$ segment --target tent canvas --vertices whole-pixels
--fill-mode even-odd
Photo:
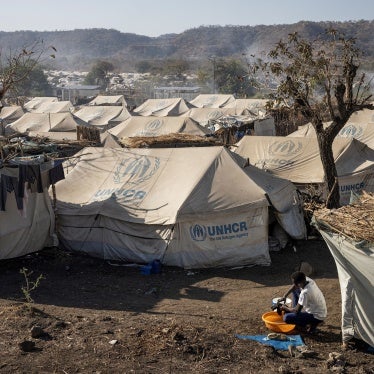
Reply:
[[[57,113],[41,113],[27,112],[20,118],[18,120],[11,123],[6,127],[6,131],[11,132],[16,132],[25,133],[30,131],[41,132],[65,132],[76,131],[77,125],[86,125],[88,124],[73,115],[69,112]]]
[[[364,143],[371,148],[374,149],[374,111],[368,110],[363,110],[363,111],[355,113],[352,115],[347,123],[340,131],[337,136],[337,138],[354,138]],[[316,134],[313,125],[311,123],[298,127],[298,130],[288,135],[290,137],[316,137]],[[329,125],[327,123],[325,126]]]
[[[257,186],[237,163],[231,153],[224,147],[173,148],[143,149],[86,148],[77,153],[77,163],[63,181],[59,182],[56,187],[60,242],[65,248],[86,252],[96,257],[146,263],[154,259],[161,259],[164,264],[189,268],[229,266],[252,264],[266,265],[270,263],[267,232],[268,214],[268,203],[263,189]]]
[[[203,136],[210,132],[205,128],[201,126],[191,118],[179,117],[158,117],[152,116],[146,117],[136,116],[130,118],[108,131],[119,138],[124,137],[147,136],[156,136],[167,135],[173,133],[183,133],[193,135],[198,135]]]
[[[264,189],[273,209],[274,214],[281,227],[294,239],[305,239],[307,235],[307,231],[304,219],[304,214],[302,208],[302,204],[296,186],[288,180],[277,177],[256,167],[251,165],[247,165],[243,169],[251,179],[259,186]]]
[[[317,221],[317,227],[334,258],[337,267],[342,299],[342,333],[343,341],[347,341],[354,337],[361,339],[371,346],[374,346],[374,331],[373,327],[374,323],[374,274],[373,270],[374,266],[374,249],[373,245],[362,244],[330,230],[321,222]]]
[[[244,158],[248,158],[250,163],[258,168],[266,170],[275,175],[294,182],[301,190],[310,184],[319,184],[326,195],[326,190],[323,170],[316,138],[298,138],[263,136],[244,136],[232,150]],[[341,203],[345,205],[349,202],[351,191],[358,192],[364,189],[370,193],[374,188],[374,150],[355,139],[346,139],[342,138],[334,140],[333,151],[339,179]]]
[[[24,112],[23,108],[20,106],[6,106],[1,109],[0,115],[0,119],[3,121],[8,124],[9,123],[13,122],[23,116]]]
[[[60,101],[56,102],[44,102],[40,104],[37,108],[30,110],[30,112],[39,113],[53,113],[70,112],[73,108],[73,104],[69,101]]]
[[[73,114],[85,122],[90,126],[93,126],[97,128],[102,132],[107,131],[110,127],[109,123],[121,114],[123,108],[120,106],[85,106],[80,109]]]
[[[44,103],[51,102],[58,102],[58,98],[56,97],[34,97],[23,105],[23,108],[27,111],[32,111],[36,109],[41,105]]]
[[[90,105],[118,105],[126,107],[128,105],[127,104],[123,95],[111,95],[113,96],[107,95],[98,95],[92,100],[87,104]]]
[[[236,99],[235,102],[236,115],[249,114],[251,114],[259,118],[262,118],[266,116],[266,104],[268,100],[264,99]]]
[[[47,186],[42,193],[27,191],[23,200],[23,205],[21,210],[18,208],[14,191],[10,192],[6,192],[7,196],[5,203],[5,210],[0,210],[0,259],[5,259],[17,257],[41,250],[47,246],[56,245],[54,231],[54,214]],[[19,173],[18,168],[4,167],[0,169],[0,175],[5,175],[17,178]],[[0,187],[5,180],[1,177]]]
[[[189,102],[195,107],[200,108],[235,108],[235,98],[233,95],[221,94],[201,94]]]
[[[138,107],[134,109],[132,113],[135,115],[146,116],[156,116],[160,117],[169,116],[177,116],[187,112],[193,106],[181,98],[170,98],[168,99],[148,99],[142,104]]]
[[[220,119],[225,116],[235,115],[235,109],[233,108],[193,108],[188,111],[181,116],[191,118],[197,122],[202,126],[207,127],[210,123]]]

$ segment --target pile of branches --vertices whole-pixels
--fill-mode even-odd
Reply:
[[[0,138],[0,158],[3,164],[16,157],[21,157],[45,154],[46,155],[53,154],[54,158],[58,158],[69,157],[73,155],[83,148],[95,144],[91,141],[85,140],[53,140],[46,137],[32,137],[22,134],[15,134],[10,136]]]
[[[324,208],[315,211],[314,214],[317,221],[323,224],[327,224],[331,230],[332,230],[356,241],[366,241],[370,243],[374,243],[374,194],[372,193],[363,192],[354,203],[340,208],[331,210]]]
[[[194,135],[178,133],[151,137],[144,137],[140,136],[136,137],[129,137],[121,138],[119,141],[122,146],[128,148],[150,148],[173,147],[202,146],[218,146],[223,144],[213,137],[206,137]]]

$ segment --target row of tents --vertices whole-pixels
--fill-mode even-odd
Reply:
[[[86,147],[63,163],[63,176],[56,177],[56,169],[61,173],[61,167],[43,157],[19,157],[10,164],[6,162],[1,165],[0,258],[18,257],[58,243],[62,248],[84,252],[95,257],[140,263],[147,263],[158,258],[163,264],[188,268],[254,265],[270,265],[269,226],[275,222],[292,238],[301,239],[307,236],[299,190],[306,190],[312,183],[325,193],[324,177],[315,136],[303,136],[300,132],[287,137],[261,136],[245,136],[230,150],[224,146],[170,148],[122,148],[120,143],[102,147]],[[334,155],[338,171],[342,203],[348,203],[352,192],[374,191],[374,149],[368,144],[370,137],[356,138],[366,132],[343,129],[341,136],[334,141]],[[108,105],[97,100],[95,104],[80,109],[92,115],[90,107],[98,111],[110,106],[120,120],[107,132],[114,138],[128,137],[135,133],[139,136],[158,136],[175,130],[173,123],[178,118],[179,132],[184,130],[203,137],[207,132],[206,127],[190,118],[175,116],[159,116],[165,108],[153,111],[145,106],[137,110],[152,116],[128,116],[123,102]],[[364,270],[352,268],[357,258],[354,248],[338,248],[334,258],[343,265],[349,259],[350,266],[338,267],[343,290],[347,301],[363,278]],[[367,296],[367,285],[362,293],[355,292],[354,306],[343,316],[356,320],[349,325],[352,333],[373,344],[366,322],[357,313],[363,310],[359,306]],[[353,117],[355,126],[372,122],[372,117],[365,111],[360,118]],[[29,112],[25,114],[46,116],[49,124],[61,113],[41,113]],[[58,132],[75,126],[56,119]],[[330,248],[340,246],[340,242],[323,235]],[[232,105],[235,111],[235,104],[227,100],[215,105]],[[91,116],[88,122],[94,123],[101,116]],[[49,125],[38,129],[48,132],[53,128]],[[25,189],[25,177],[31,189]],[[354,279],[353,286],[349,285],[347,279]],[[364,258],[369,264],[373,255]],[[202,110],[209,109],[200,103]],[[75,115],[67,111],[75,121]],[[352,130],[353,121],[348,124]]]

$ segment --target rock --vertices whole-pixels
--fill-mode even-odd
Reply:
[[[33,338],[38,338],[44,335],[45,335],[45,333],[43,329],[39,326],[33,326],[30,331],[32,339]]]
[[[30,352],[34,350],[35,348],[35,342],[27,340],[24,341],[19,343],[19,347],[22,351],[26,352]]]

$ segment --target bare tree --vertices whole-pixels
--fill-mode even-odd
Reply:
[[[259,58],[254,55],[249,65],[250,69],[249,73],[256,83],[272,89],[269,102],[270,106],[283,105],[301,114],[307,121],[311,123],[316,131],[321,159],[329,193],[326,203],[327,208],[338,208],[340,198],[336,167],[333,155],[332,145],[335,138],[353,113],[366,108],[373,110],[374,106],[370,103],[371,97],[369,84],[364,73],[359,73],[359,69],[363,56],[361,51],[356,46],[356,40],[331,29],[319,35],[317,39],[312,41],[303,39],[297,33],[289,34],[287,42],[281,41],[264,57]]]
[[[45,58],[48,51],[52,49],[55,53],[56,48],[52,46],[46,47],[42,41],[35,41],[35,42],[20,49],[14,51],[10,49],[5,55],[2,50],[0,53],[0,102],[8,91],[15,90],[20,83],[28,79],[31,73],[41,61]],[[49,54],[49,57],[54,58],[55,54]]]

